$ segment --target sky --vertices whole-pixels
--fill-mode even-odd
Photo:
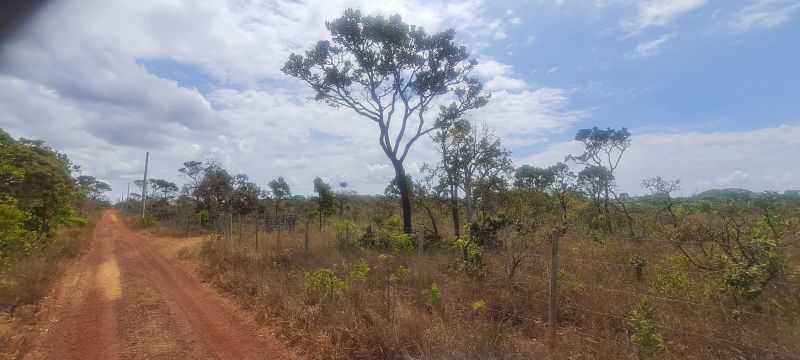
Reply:
[[[150,176],[180,182],[178,170],[184,161],[218,158],[231,173],[244,173],[263,188],[270,179],[284,176],[296,194],[310,194],[315,175],[335,184],[343,181],[360,194],[381,193],[395,173],[378,145],[376,124],[346,109],[334,109],[313,100],[309,88],[279,71],[290,53],[305,51],[318,40],[330,38],[323,24],[352,6],[367,14],[400,14],[405,21],[433,32],[454,28],[457,39],[479,63],[475,73],[492,97],[487,107],[468,113],[469,120],[493,128],[518,165],[549,166],[582,149],[573,139],[578,129],[594,127],[629,128],[633,142],[619,166],[616,183],[624,193],[643,194],[641,179],[657,176],[682,180],[684,195],[714,188],[739,187],[757,191],[800,189],[800,42],[800,0],[573,0],[484,1],[392,0],[148,1],[66,0],[47,3],[27,24],[0,46],[0,127],[15,137],[41,139],[82,166],[85,172],[113,185],[109,198],[118,199],[130,181],[142,178],[145,151],[150,151]],[[418,175],[420,165],[438,160],[430,139],[424,138],[413,147],[406,163],[409,174]]]

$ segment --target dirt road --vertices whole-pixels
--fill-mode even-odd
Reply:
[[[158,250],[156,240],[134,233],[114,211],[106,211],[97,225],[92,237],[89,251],[69,270],[54,292],[53,307],[43,329],[44,334],[38,348],[27,357],[34,359],[273,359],[295,358],[275,338],[257,326],[231,301],[221,296]]]

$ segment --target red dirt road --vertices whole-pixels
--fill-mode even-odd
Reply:
[[[34,359],[281,359],[295,357],[272,336],[257,326],[229,299],[224,298],[179,265],[167,259],[156,247],[155,240],[135,233],[112,211],[106,211],[97,225],[92,237],[89,251],[67,273],[55,290],[51,314],[45,324],[40,345],[27,357]]]

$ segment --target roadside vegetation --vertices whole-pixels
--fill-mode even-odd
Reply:
[[[22,139],[16,140],[0,129],[0,331],[0,354],[13,358],[24,352],[28,345],[26,335],[27,328],[38,322],[39,301],[47,295],[53,283],[60,275],[66,262],[80,254],[89,237],[99,210],[109,205],[101,196],[111,187],[91,176],[82,175],[80,167],[72,163],[66,156],[50,148],[40,141]]]

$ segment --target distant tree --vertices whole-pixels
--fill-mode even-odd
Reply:
[[[751,203],[759,212],[770,229],[774,238],[778,240],[779,234],[776,225],[781,222],[777,212],[775,210],[780,197],[779,193],[775,191],[766,191],[757,194],[752,198]]]
[[[103,194],[112,190],[111,186],[106,183],[96,179],[94,176],[84,175],[76,177],[76,181],[79,187],[84,191],[88,198],[97,201],[103,200],[102,199]]]
[[[553,173],[548,169],[541,168],[528,165],[523,165],[516,169],[514,176],[514,186],[518,188],[533,188],[541,190],[544,190],[548,187],[555,181]]]
[[[282,71],[305,82],[315,93],[315,99],[334,107],[345,107],[376,123],[380,132],[379,144],[395,170],[403,213],[403,226],[406,233],[412,233],[411,206],[404,162],[413,144],[421,137],[460,117],[465,111],[484,106],[489,98],[482,94],[482,83],[469,76],[477,63],[470,58],[465,48],[454,43],[455,32],[451,30],[429,35],[421,28],[404,23],[399,15],[389,17],[379,16],[364,16],[357,10],[347,9],[341,18],[325,23],[333,41],[320,41],[303,55],[291,54]],[[439,117],[431,123],[426,117],[435,100],[452,92],[454,102],[440,108]]]
[[[339,182],[339,190],[335,194],[335,198],[338,210],[338,214],[340,217],[342,216],[346,206],[349,201],[356,196],[356,192],[352,190],[347,189],[348,183],[346,182]]]
[[[567,196],[575,187],[576,176],[569,168],[566,164],[559,162],[554,165],[549,167],[547,170],[552,177],[552,181],[549,185],[549,187],[559,200],[563,213],[563,219],[567,220]]]
[[[230,197],[230,206],[234,212],[240,215],[247,215],[261,210],[260,198],[262,191],[258,185],[250,181],[248,176],[243,174],[238,174],[233,177],[232,184],[232,189]]]
[[[582,129],[577,132],[575,140],[581,142],[584,146],[584,152],[578,155],[567,155],[566,160],[589,167],[605,167],[611,180],[606,182],[605,187],[602,191],[602,198],[603,210],[606,215],[607,229],[611,233],[610,215],[610,199],[613,194],[614,176],[614,172],[617,168],[624,153],[629,147],[631,143],[630,132],[625,128],[618,130],[608,128],[604,130],[595,127],[590,129]],[[630,218],[626,206],[621,199],[614,197],[625,212],[626,217]],[[590,171],[596,175],[600,174],[596,168]]]
[[[476,185],[480,185],[480,195],[485,196],[496,189],[498,184],[505,184],[504,175],[512,170],[512,165],[509,152],[502,148],[500,140],[487,125],[477,129],[468,121],[461,119],[439,130],[433,137],[434,141],[438,143],[441,160],[434,169],[440,180],[439,189],[449,193],[451,201],[451,210],[455,229],[459,228],[458,195],[458,189],[463,190],[467,222],[471,222],[473,218],[474,208],[478,197],[475,191]],[[456,237],[460,233],[456,229]]]
[[[226,209],[230,210],[230,205],[229,200],[234,187],[233,182],[233,177],[224,169],[219,165],[215,165],[206,167],[203,172],[203,176],[194,190],[192,196],[199,201],[198,210],[205,210],[209,211],[211,217],[214,218],[218,216],[220,212]]]
[[[588,166],[579,172],[577,179],[578,186],[587,196],[591,197],[596,208],[602,209],[603,203],[603,198],[606,190],[612,186],[614,182],[614,178],[610,171],[605,166]]]
[[[198,185],[202,178],[205,170],[205,167],[202,162],[198,161],[188,161],[183,163],[183,167],[178,170],[181,174],[185,181],[183,188],[183,192],[186,194],[192,194],[194,190]]]
[[[275,202],[275,213],[278,214],[279,210],[280,202],[284,199],[291,198],[291,190],[289,185],[281,175],[277,179],[271,180],[268,184],[272,196]]]
[[[680,179],[670,180],[664,180],[659,176],[642,180],[641,186],[647,189],[658,199],[663,199],[666,203],[665,208],[669,213],[671,217],[673,226],[677,226],[677,217],[673,209],[674,203],[671,194],[681,189],[680,185],[681,183]]]
[[[319,229],[321,230],[324,222],[323,219],[328,216],[334,213],[335,207],[334,195],[330,185],[326,183],[319,177],[315,177],[314,182],[314,192],[317,193],[317,210],[319,218]]]
[[[167,202],[175,196],[179,189],[176,184],[163,179],[152,178],[148,180],[150,192],[154,198],[160,192],[163,201]]]

